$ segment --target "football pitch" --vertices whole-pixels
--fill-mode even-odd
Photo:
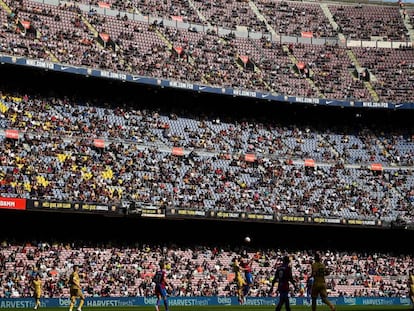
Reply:
[[[275,306],[171,306],[169,311],[275,311]],[[337,311],[403,311],[408,311],[413,310],[412,306],[369,305],[367,306],[337,306]],[[132,307],[84,307],[81,311],[155,311],[155,307],[151,306],[136,306]],[[47,307],[38,309],[40,311],[68,311],[67,307]],[[291,306],[291,311],[311,311],[310,306]],[[15,311],[25,311],[32,310],[34,309],[22,308],[2,308],[2,310]],[[324,305],[317,307],[317,311],[329,311],[328,307]],[[287,310],[283,306],[282,311]],[[160,308],[160,311],[164,311],[164,308]]]

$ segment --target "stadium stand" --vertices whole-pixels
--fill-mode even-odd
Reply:
[[[55,240],[4,240],[0,248],[1,282],[0,297],[30,297],[30,278],[33,273],[40,273],[45,283],[45,297],[68,297],[68,287],[64,285],[72,266],[78,263],[86,275],[81,281],[87,297],[109,297],[152,296],[153,285],[151,281],[159,260],[167,258],[168,273],[174,288],[169,292],[173,296],[234,296],[236,288],[232,280],[231,262],[234,257],[239,255],[243,246],[233,240],[232,244],[186,244],[178,239],[173,241],[169,238],[167,244],[157,244],[148,237],[148,233],[129,223],[131,235],[134,231],[136,236],[126,235],[127,231],[122,229],[126,223],[114,227],[114,221],[101,221],[96,216],[83,220],[80,216],[73,217],[66,215],[62,218],[52,217],[45,215],[25,218],[20,215],[21,223],[31,228],[37,228],[35,236],[41,232],[46,238],[48,231],[57,229]],[[361,297],[405,297],[407,291],[405,283],[406,275],[412,264],[411,250],[402,251],[397,254],[368,248],[363,251],[349,249],[345,250],[337,249],[322,249],[327,262],[332,269],[328,286],[330,296]],[[294,276],[301,290],[294,294],[299,297],[305,295],[304,289],[309,272],[313,253],[312,248],[292,248],[286,249],[280,246],[268,248],[257,247],[243,250],[243,254],[256,258],[253,264],[254,284],[250,295],[254,297],[267,296],[268,291],[275,266],[286,253],[293,257]],[[94,233],[83,228],[79,232],[89,237],[88,242],[76,241],[76,234],[72,236],[59,229],[64,218],[75,221],[79,225],[87,225],[91,221],[111,226],[112,234],[98,229]],[[196,224],[191,229],[206,229],[212,226]],[[172,231],[172,238],[177,238],[173,227],[163,227]],[[231,239],[224,237],[220,243],[231,243]],[[213,233],[210,238],[217,239],[218,233]],[[282,240],[277,238],[272,242],[276,245]],[[200,239],[208,233],[200,233]],[[42,228],[47,222],[50,226]],[[33,219],[39,221],[33,225]],[[304,246],[299,240],[298,245]],[[58,222],[51,224],[51,220]],[[348,247],[354,244],[348,243]]]
[[[5,1],[1,11],[4,42],[0,51],[8,55],[23,56],[77,66],[81,65],[93,68],[223,87],[235,87],[246,90],[271,92],[277,94],[303,96],[314,98],[342,99],[394,103],[413,102],[412,94],[403,91],[410,86],[410,67],[413,61],[411,41],[412,26],[408,17],[411,11],[400,5],[363,5],[276,1],[243,2],[235,1],[213,4],[196,2],[186,5],[179,3],[152,6],[147,3],[130,3],[131,8],[104,2],[96,3],[22,0],[18,1]],[[156,16],[145,15],[150,7],[157,12]],[[204,26],[204,20],[209,20],[212,26]],[[372,27],[366,27],[368,20],[373,22]],[[286,25],[272,25],[273,21]],[[350,33],[357,38],[349,38]],[[289,23],[290,18],[296,21]]]
[[[1,64],[0,93],[0,194],[2,198],[88,203],[127,206],[124,218],[133,217],[132,212],[139,206],[171,211],[176,208],[211,213],[221,212],[272,216],[277,221],[289,217],[316,218],[379,224],[396,225],[405,232],[413,232],[414,216],[413,140],[412,111],[360,110],[260,102],[245,99],[128,85],[122,83]],[[0,0],[0,54],[112,72],[214,86],[314,98],[399,104],[414,102],[412,74],[414,61],[412,42],[413,10],[399,3],[376,5],[322,2],[260,0],[256,1],[69,1]],[[234,246],[201,246],[149,244],[127,245],[47,241],[43,237],[37,241],[21,242],[6,239],[0,249],[0,297],[29,297],[28,278],[36,270],[47,280],[47,297],[68,297],[64,281],[73,263],[87,267],[89,278],[83,281],[89,296],[151,296],[151,277],[161,256],[169,257],[175,295],[235,295],[228,264],[238,251]],[[363,251],[323,248],[334,269],[330,279],[329,288],[331,296],[370,296],[401,297],[406,295],[405,278],[413,264],[412,246],[402,249],[402,238],[394,245],[383,245],[384,232],[373,237],[365,230],[358,241],[352,239],[351,247],[375,243],[362,235],[370,236],[381,250]],[[255,283],[252,295],[263,296],[267,291],[274,266],[285,252],[293,253],[296,279],[303,286],[309,273],[310,252],[302,242],[299,250],[277,247],[263,248],[254,264]],[[144,241],[132,232],[127,232],[133,240]],[[106,287],[109,279],[114,286]],[[257,251],[249,250],[250,257]]]

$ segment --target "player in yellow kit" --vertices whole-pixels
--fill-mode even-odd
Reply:
[[[317,298],[320,297],[323,302],[328,305],[331,311],[335,311],[335,307],[328,299],[327,289],[326,284],[325,276],[329,275],[329,271],[327,269],[325,265],[322,261],[319,253],[316,253],[314,258],[315,260],[311,266],[311,275],[314,279],[311,290],[312,307],[312,311],[316,311],[317,302]]]
[[[32,281],[32,287],[34,291],[34,295],[35,303],[34,309],[37,310],[40,306],[40,300],[42,293],[42,281],[39,274],[36,274]]]
[[[240,264],[240,261],[238,257],[234,257],[232,264],[232,268],[235,275],[234,279],[236,283],[237,287],[237,290],[238,300],[240,304],[244,304],[245,299],[244,294],[244,288],[247,284],[244,278]]]
[[[411,269],[409,272],[408,282],[409,290],[409,297],[413,306],[413,311],[414,309],[414,269]]]
[[[76,300],[78,297],[80,299],[77,311],[82,311],[82,309],[85,299],[80,283],[79,268],[78,264],[73,266],[73,271],[70,276],[69,278],[70,294],[70,300],[69,311],[72,311],[74,306],[75,306]]]

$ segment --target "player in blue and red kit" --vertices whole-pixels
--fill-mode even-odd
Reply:
[[[153,278],[153,282],[155,282],[155,292],[154,292],[157,298],[156,305],[156,310],[159,311],[159,307],[161,303],[162,300],[166,311],[170,310],[169,309],[168,301],[167,296],[167,289],[166,289],[168,285],[165,268],[165,264],[162,260],[159,265],[160,269],[156,272]]]
[[[287,311],[291,310],[289,301],[290,283],[294,286],[295,290],[297,290],[297,287],[293,278],[292,270],[290,266],[290,259],[288,256],[284,256],[283,261],[281,265],[277,267],[272,283],[269,293],[273,291],[274,284],[278,281],[277,291],[279,292],[279,301],[276,307],[275,311],[280,311],[283,305],[285,305]]]
[[[243,258],[240,264],[241,268],[244,273],[245,285],[244,283],[243,290],[243,296],[245,297],[249,294],[250,290],[253,285],[253,281],[252,266],[253,259],[249,260],[248,258]]]

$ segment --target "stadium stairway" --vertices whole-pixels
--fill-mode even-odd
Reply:
[[[364,85],[368,90],[369,92],[372,97],[373,101],[377,102],[379,101],[379,97],[375,90],[374,89],[371,83],[367,81],[364,81]]]
[[[53,62],[59,62],[59,59],[54,55],[52,51],[51,51],[45,47],[45,51],[47,55],[48,54],[50,58]],[[42,38],[42,33],[38,30],[36,30],[36,38],[38,39]]]
[[[98,37],[98,32],[96,28],[91,24],[90,23],[86,17],[81,14],[79,16],[84,23],[92,33],[95,37]]]
[[[244,70],[243,66],[236,60],[241,56],[239,54],[235,56],[234,59],[234,64],[238,67],[240,71],[243,71]]]
[[[154,30],[157,35],[166,45],[171,51],[174,47],[173,43],[155,26]],[[188,62],[194,64],[194,58],[190,55],[188,55]],[[202,76],[203,82],[208,83],[206,79],[203,77]]]
[[[253,71],[260,73],[260,82],[261,82],[265,85],[268,90],[274,92],[274,89],[262,78],[263,76],[262,72],[259,66],[255,66],[255,70]],[[262,54],[262,50],[261,47],[258,46],[255,41],[252,40],[251,43],[252,41],[253,46],[255,46],[256,50],[260,51]],[[264,57],[263,53],[262,56],[263,57]]]
[[[159,30],[156,26],[155,28],[155,32],[161,40],[165,43],[167,47],[171,50],[174,48],[173,43]],[[194,59],[189,54],[188,61],[190,63],[194,63]]]
[[[98,30],[95,28],[83,14],[79,14],[79,17],[88,28],[88,30],[92,33],[95,38],[98,38],[99,34]],[[95,40],[95,42],[101,47],[99,48],[105,49],[105,46],[101,44],[98,40]],[[114,41],[113,43],[114,45],[116,50],[122,50]],[[126,63],[124,59],[120,57],[118,61],[122,64]],[[118,55],[122,55],[122,53]]]
[[[199,11],[192,0],[188,0],[188,2],[190,6],[197,14],[202,21],[206,23],[210,26],[211,26],[210,22],[206,19],[204,15]]]
[[[173,43],[156,27],[154,27],[155,32],[159,38],[163,39],[162,40],[171,51],[173,47]]]
[[[323,142],[327,146],[329,146],[330,151],[331,149],[332,155],[333,153],[338,160],[341,156],[340,153],[333,144],[333,143],[328,140],[330,139],[327,139],[323,136],[325,135],[317,134],[318,140]]]
[[[327,3],[320,3],[320,6],[325,16],[326,16],[334,30],[338,30],[339,26],[338,25],[334,19],[332,14],[328,7]],[[345,42],[345,37],[342,33],[338,33],[338,38],[340,41],[341,42]]]
[[[412,42],[414,42],[414,31],[413,26],[410,22],[410,19],[409,14],[404,15],[405,10],[400,10],[400,13],[402,17],[404,24],[406,27],[407,28],[411,43]]]
[[[0,5],[9,15],[13,13],[12,9],[2,0],[0,0]],[[48,54],[50,58],[53,62],[59,62],[58,58],[48,49],[46,48],[44,48],[46,54]],[[37,29],[36,30],[36,38],[39,39],[43,36],[42,35],[41,32]]]
[[[271,33],[273,40],[279,40],[280,37],[279,36],[273,28],[267,21],[265,17],[261,14],[254,2],[249,0],[248,3],[253,12],[255,13],[258,19],[259,20],[265,23],[266,26],[270,33]]]
[[[337,30],[339,28],[333,17],[333,16],[326,3],[321,3],[320,6],[325,15],[328,19],[332,25],[333,29]],[[365,87],[369,92],[373,100],[373,101],[379,102],[379,97],[372,85],[369,81],[365,81],[364,84]],[[362,69],[355,55],[351,50],[347,50],[348,57],[351,59],[354,65],[357,70]],[[404,20],[405,26],[409,29],[409,33],[412,43],[414,39],[414,31],[412,26],[409,21],[409,17],[407,15]],[[345,36],[341,33],[338,33],[338,38],[341,42],[345,42],[346,40]],[[376,77],[371,73],[371,80],[376,82]],[[400,10],[402,17],[403,15],[403,10]]]
[[[297,62],[298,64],[298,59],[290,52],[288,46],[284,44],[283,47],[282,46],[284,52],[288,55],[290,59],[292,64],[296,66]],[[307,77],[306,79],[309,84],[313,90],[317,93],[319,98],[325,98],[325,97],[320,91],[318,87],[317,88],[314,82],[311,78]],[[315,75],[314,74],[314,73],[309,67],[309,76]]]
[[[379,101],[379,97],[372,85],[369,81],[364,81],[364,85],[369,92],[373,100],[373,101],[377,102]],[[347,52],[347,54],[349,58],[353,63],[356,69],[360,69],[362,68],[357,59],[355,55],[352,50],[348,49]],[[371,78],[374,82],[376,80],[375,76],[371,73]]]
[[[11,8],[2,0],[0,0],[0,6],[9,14],[13,13],[12,12]]]

